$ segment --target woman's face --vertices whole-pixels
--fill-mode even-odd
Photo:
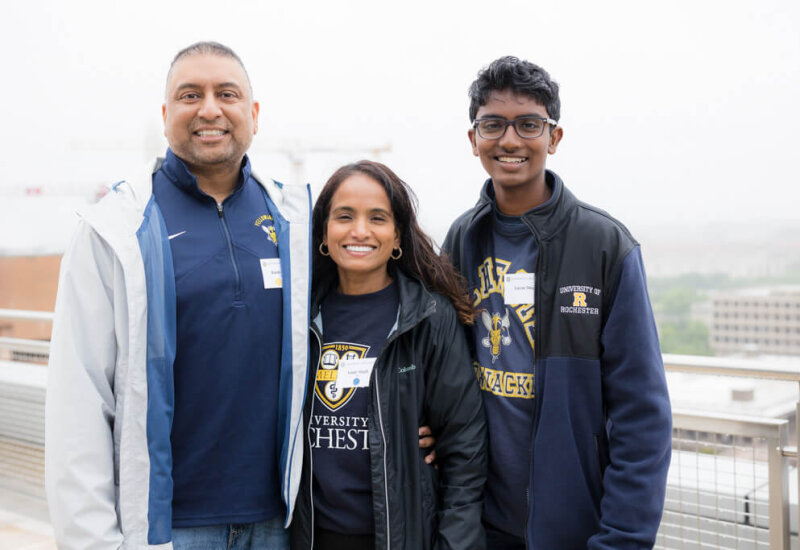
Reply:
[[[355,173],[344,180],[333,195],[323,241],[327,246],[331,258],[337,265],[342,293],[353,294],[375,292],[387,286],[390,281],[387,271],[387,264],[393,249],[399,247],[399,237],[395,224],[389,198],[382,185],[368,175]]]

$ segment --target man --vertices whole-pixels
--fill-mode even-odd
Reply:
[[[479,319],[472,330],[476,370],[487,411],[490,441],[489,474],[485,496],[484,517],[489,549],[618,549],[652,547],[661,517],[671,445],[671,415],[664,373],[639,247],[624,226],[602,211],[577,200],[554,172],[546,170],[547,155],[555,153],[563,134],[557,85],[542,68],[514,57],[502,57],[481,71],[469,90],[472,127],[467,133],[474,152],[489,175],[477,205],[454,221],[442,247],[467,279]]]
[[[310,190],[257,179],[246,154],[257,128],[259,108],[242,62],[232,50],[218,43],[202,42],[178,52],[170,67],[162,111],[169,148],[165,158],[140,178],[118,183],[99,203],[84,210],[75,236],[63,259],[52,339],[46,418],[46,483],[52,521],[60,549],[178,548],[288,548],[285,526],[291,520],[302,460],[301,415],[307,368]]]

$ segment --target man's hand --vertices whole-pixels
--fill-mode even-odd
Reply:
[[[431,449],[431,452],[426,456],[424,460],[426,464],[430,464],[434,463],[436,456],[435,449],[433,449],[435,443],[435,439],[429,426],[421,426],[418,431],[419,437],[419,447],[423,449]]]

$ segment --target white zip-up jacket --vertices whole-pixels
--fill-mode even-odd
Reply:
[[[99,202],[80,211],[80,223],[62,261],[51,343],[46,410],[46,492],[57,544],[61,550],[171,549],[171,460],[170,429],[173,415],[172,368],[175,352],[175,280],[165,224],[152,194],[152,174],[161,166],[159,162],[138,180],[120,182]],[[281,493],[287,509],[286,526],[290,523],[301,474],[303,443],[299,437],[307,374],[310,243],[310,191],[308,186],[288,186],[256,178],[264,189],[278,238],[283,285],[283,327],[278,436],[281,445]]]

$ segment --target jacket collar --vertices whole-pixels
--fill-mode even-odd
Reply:
[[[432,293],[417,279],[407,275],[399,269],[395,271],[394,276],[397,282],[400,296],[400,309],[398,320],[397,332],[402,332],[416,325],[435,312],[436,303]]]
[[[310,216],[310,190],[308,186],[286,186],[272,179],[261,179],[252,169],[249,159],[246,155],[242,171],[243,177],[252,177],[266,192],[270,199],[276,206],[282,217],[291,223],[308,223]],[[121,181],[112,188],[121,191],[127,185],[129,193],[142,210],[146,206],[152,194],[152,177],[167,161],[167,157],[159,157],[151,164],[137,177]],[[178,156],[174,158],[183,165]],[[167,155],[173,154],[168,148]],[[188,176],[194,177],[187,169]],[[194,185],[196,186],[196,177]]]
[[[432,293],[417,279],[407,275],[399,269],[394,269],[390,274],[398,286],[400,309],[395,332],[402,332],[414,326],[435,312],[436,303]],[[312,290],[310,317],[314,320],[319,315],[321,305],[328,293],[334,291],[338,283],[338,275],[333,273],[323,280],[315,283]]]
[[[183,160],[178,157],[168,148],[166,154],[160,166],[161,170],[174,185],[185,192],[196,197],[203,198],[209,196],[200,189],[195,175],[191,173]],[[240,191],[246,181],[247,182],[251,174],[251,167],[249,159],[246,154],[243,159],[237,184],[230,197],[237,195]]]
[[[524,219],[532,226],[541,240],[547,240],[551,238],[559,231],[566,221],[569,213],[577,204],[577,199],[564,185],[560,177],[552,171],[546,170],[546,181],[553,191],[551,199],[541,206],[534,208],[523,214]],[[484,184],[470,226],[489,215],[496,204],[495,191],[490,177]]]
[[[78,209],[78,215],[90,224],[102,235],[116,234],[135,235],[142,222],[144,211],[152,197],[152,176],[165,164],[166,158],[159,157],[153,162],[149,163],[138,174],[120,181],[110,186],[107,195],[96,204],[88,205]],[[283,219],[294,224],[308,224],[310,217],[310,189],[308,185],[285,186],[274,180],[263,180],[250,171],[248,159],[246,172],[263,188]]]

